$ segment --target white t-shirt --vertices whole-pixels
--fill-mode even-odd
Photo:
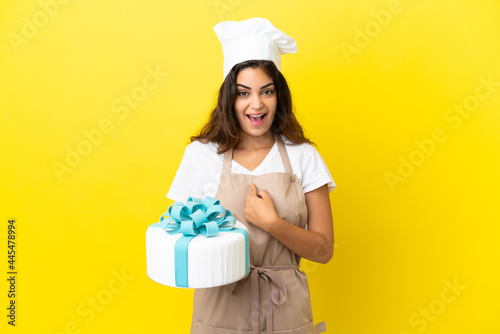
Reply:
[[[169,191],[167,197],[175,201],[186,202],[189,197],[193,197],[202,199],[208,196],[215,197],[219,184],[223,161],[223,154],[217,154],[218,145],[212,142],[205,144],[195,140],[187,146],[183,157]],[[282,136],[289,157],[293,172],[299,180],[304,192],[309,192],[327,184],[330,193],[336,185],[323,159],[314,147],[308,143],[298,144],[292,143]],[[261,175],[269,173],[284,173],[285,169],[276,142],[263,161],[254,171],[248,170],[233,160],[231,164],[231,173],[253,175]]]

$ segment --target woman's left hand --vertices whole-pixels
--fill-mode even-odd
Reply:
[[[252,183],[250,183],[250,194],[246,198],[245,215],[245,219],[255,225],[264,230],[269,226],[276,222],[280,218],[277,213],[273,202],[270,196],[265,190],[261,190],[257,192],[256,186]]]

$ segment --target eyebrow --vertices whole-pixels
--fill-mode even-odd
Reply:
[[[237,86],[240,86],[247,89],[251,90],[251,88],[242,84],[237,84]],[[270,83],[268,84],[263,86],[259,89],[263,89],[271,85],[274,85],[274,83]]]

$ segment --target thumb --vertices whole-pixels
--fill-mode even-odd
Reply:
[[[256,186],[252,183],[248,184],[250,185],[250,196],[255,196],[257,195],[257,191]]]

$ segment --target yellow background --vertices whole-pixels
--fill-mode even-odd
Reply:
[[[334,1],[251,1],[247,0],[193,1],[137,1],[27,0],[2,2],[0,6],[1,213],[0,237],[2,274],[0,282],[2,333],[187,333],[190,325],[192,291],[165,287],[146,277],[145,231],[172,202],[165,197],[189,139],[206,119],[222,79],[222,49],[212,28],[218,21],[265,17],[297,41],[298,54],[282,56],[282,71],[289,82],[297,113],[307,135],[316,142],[338,186],[331,195],[337,244],[332,261],[327,266],[304,261],[303,268],[309,275],[315,321],[325,320],[330,333],[348,334],[371,333],[395,334],[436,333],[499,333],[498,312],[500,274],[498,270],[500,133],[500,51],[499,40],[500,4],[495,1],[354,0]],[[7,326],[7,219],[17,220],[17,327]],[[73,168],[67,165],[68,150],[79,150],[87,155],[72,159]],[[472,111],[460,116],[452,109],[465,103]],[[135,93],[134,107],[126,107],[122,99]],[[150,80],[149,71],[160,71],[157,81]],[[427,143],[427,155],[416,143]],[[92,146],[85,134],[94,133]],[[53,165],[68,167],[56,173]],[[442,134],[433,138],[435,129]]]

